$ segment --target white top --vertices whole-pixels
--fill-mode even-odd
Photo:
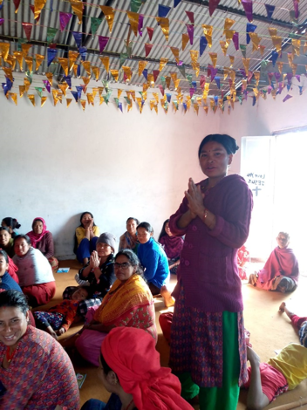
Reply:
[[[21,287],[52,282],[55,281],[51,267],[50,263],[44,255],[37,249],[31,247],[25,256],[21,257],[14,255],[13,260],[18,268],[17,274],[19,279],[19,284]]]

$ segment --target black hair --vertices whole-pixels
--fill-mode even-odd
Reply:
[[[8,255],[7,254],[5,250],[1,249],[0,250],[0,256],[1,254],[4,258],[7,264],[9,263]]]
[[[139,220],[138,219],[133,217],[129,217],[126,221],[127,224],[129,220],[134,220],[138,226],[139,223]]]
[[[8,228],[6,227],[4,227],[0,226],[0,231],[5,231],[9,233],[11,236],[11,234]]]
[[[20,235],[15,236],[14,241],[14,246],[16,242],[19,239],[24,239],[28,244],[29,245],[31,246],[31,240],[28,235],[22,234],[18,234]]]
[[[147,222],[141,222],[137,227],[137,231],[139,228],[143,228],[148,232],[152,234],[153,234],[153,230],[154,231],[152,226]]]
[[[94,221],[94,217],[92,213],[87,211],[85,212],[83,212],[80,217],[80,226],[84,227],[83,226],[82,221],[83,216],[86,214],[90,214]],[[95,223],[96,222],[93,222],[93,226],[96,226]]]
[[[113,371],[109,365],[108,365],[101,352],[100,353],[100,360],[103,372],[106,374],[104,375],[109,375],[107,374],[111,371]],[[116,374],[117,380],[118,378]]]
[[[21,292],[14,290],[6,290],[8,291],[1,292],[0,295],[0,308],[5,307],[15,307],[19,308],[22,312],[22,313],[26,315],[27,311],[29,310],[29,306],[25,295]]]
[[[35,222],[39,221],[44,224],[44,222],[39,218],[35,218],[32,223],[32,229],[33,231]]]
[[[166,225],[169,221],[169,219],[168,219],[164,221],[161,232],[159,236],[158,240],[160,243],[160,239],[164,236],[167,235],[166,230],[165,232],[165,227]]]
[[[7,218],[3,218],[2,222],[4,222],[7,227],[11,227],[13,230],[16,229],[20,228],[21,225],[18,223],[17,219],[10,217],[5,217]]]
[[[122,249],[124,250],[120,250],[116,255],[114,260],[116,261],[117,257],[123,255],[121,256],[125,256],[129,261],[133,267],[136,267],[136,273],[142,276],[143,272],[140,261],[138,257],[132,250],[128,249]]]
[[[79,289],[80,288],[81,288],[87,291],[88,295],[87,299],[91,299],[96,290],[96,289],[92,288],[94,287],[88,286],[81,286],[83,285],[75,287],[69,292],[69,297],[72,297],[73,293]]]
[[[235,139],[226,134],[210,134],[205,137],[202,141],[199,147],[198,154],[198,158],[200,158],[201,151],[204,145],[209,142],[214,141],[221,144],[225,149],[226,150],[228,155],[233,154],[237,153],[236,152],[239,148],[236,143]]]

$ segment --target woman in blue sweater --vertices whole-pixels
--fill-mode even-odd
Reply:
[[[141,222],[137,228],[137,236],[140,244],[138,248],[138,256],[144,269],[144,276],[153,295],[157,295],[161,294],[164,299],[166,307],[173,306],[174,301],[165,285],[170,276],[167,256],[162,247],[156,242],[152,236],[153,232],[152,226],[146,222]]]

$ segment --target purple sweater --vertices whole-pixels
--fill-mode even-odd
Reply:
[[[237,261],[237,249],[243,245],[248,237],[252,206],[253,206],[252,194],[243,178],[238,175],[231,175],[224,178],[215,186],[206,192],[203,205],[216,216],[216,227],[211,231],[198,216],[184,229],[179,229],[176,224],[180,218],[188,209],[187,201],[185,197],[177,212],[170,217],[169,226],[174,235],[186,235],[180,261],[180,265],[177,271],[178,281],[174,294],[177,298],[180,286],[184,288],[187,306],[198,308],[207,312],[220,312],[224,311],[237,312],[244,310],[241,291],[241,281],[238,274]],[[204,188],[207,183],[204,179],[200,184]]]

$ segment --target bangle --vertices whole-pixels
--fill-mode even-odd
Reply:
[[[208,211],[205,207],[204,214],[204,219],[206,219],[208,215]]]

